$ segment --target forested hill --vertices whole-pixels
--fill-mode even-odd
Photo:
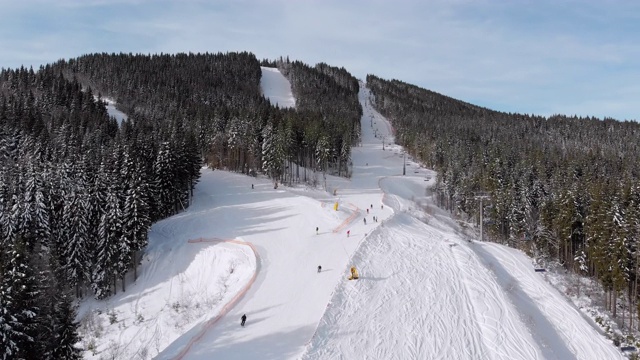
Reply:
[[[366,81],[375,96],[376,108],[391,120],[398,140],[409,152],[439,172],[438,189],[442,204],[454,212],[469,216],[477,216],[479,203],[474,196],[485,193],[491,196],[485,203],[485,227],[493,239],[524,249],[533,255],[557,260],[571,270],[597,277],[608,290],[618,294],[633,290],[638,268],[636,253],[640,236],[640,124],[635,122],[621,122],[609,119],[582,118],[562,116],[544,117],[497,112],[475,106],[397,80],[389,81],[369,74]]]
[[[358,86],[357,80],[345,70],[322,64],[312,67],[297,61],[292,62],[281,60],[259,62],[251,53],[230,53],[226,54],[183,54],[171,55],[93,54],[54,64],[69,79],[77,78],[79,82],[104,96],[114,98],[120,109],[131,116],[145,116],[156,122],[180,123],[181,127],[193,132],[200,152],[210,165],[247,173],[266,172],[279,181],[293,181],[292,176],[284,171],[286,162],[296,162],[312,169],[319,164],[324,168],[345,174],[352,144],[359,136],[359,118],[362,111],[357,100]],[[260,64],[265,66],[278,67],[291,81],[298,106],[295,110],[273,108],[260,93]]]
[[[190,196],[203,164],[249,174],[264,174],[279,182],[310,181],[292,172],[294,162],[315,170],[347,175],[350,146],[359,140],[360,109],[357,80],[345,70],[322,64],[313,67],[297,62],[279,61],[261,63],[280,67],[290,78],[299,104],[299,109],[279,109],[271,105],[260,93],[261,62],[251,53],[214,54],[137,55],[131,54],[92,54],[43,66],[39,69],[1,69],[0,74],[0,295],[0,349],[4,358],[77,359],[78,351],[72,347],[77,341],[72,304],[74,297],[94,296],[102,299],[126,288],[125,273],[136,272],[140,251],[146,248],[149,225],[189,206]],[[113,99],[129,117],[119,126],[107,113],[102,97]]]

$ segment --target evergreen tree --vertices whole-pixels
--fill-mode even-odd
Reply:
[[[279,167],[275,135],[271,124],[267,124],[264,128],[262,132],[263,143],[262,144],[262,170],[271,177],[275,178],[279,172]]]
[[[175,162],[174,152],[169,142],[163,142],[160,147],[153,167],[154,171],[154,188],[155,192],[154,196],[159,200],[159,207],[157,211],[160,218],[168,216],[174,213],[176,205],[175,188],[174,170]]]
[[[76,312],[68,295],[63,292],[55,298],[55,309],[53,315],[55,320],[52,332],[52,343],[55,344],[48,352],[44,354],[44,358],[54,360],[58,359],[73,360],[78,360],[83,358],[80,350],[74,346],[80,341],[77,331],[78,324],[75,320]]]
[[[106,201],[105,211],[102,215],[98,229],[98,239],[92,275],[92,287],[97,298],[101,299],[111,294],[111,282],[113,286],[114,293],[118,274],[124,274],[130,264],[131,244],[127,241],[123,241],[122,230],[122,211],[120,207],[120,202],[115,188],[112,186],[108,189]]]
[[[65,359],[81,359],[81,351],[74,346],[79,342],[78,325],[75,321],[76,314],[72,298],[68,290],[60,281],[60,270],[53,258],[47,254],[40,260],[42,294],[39,305],[42,311],[39,321],[39,330],[37,338],[37,344],[38,356],[33,358],[50,360]]]
[[[3,265],[0,281],[0,316],[0,346],[2,359],[18,359],[26,357],[34,345],[34,333],[37,329],[37,318],[39,310],[35,305],[35,300],[38,295],[33,272],[29,266],[28,249],[21,235],[17,235],[9,244],[9,248],[5,250],[5,255],[0,263]]]
[[[48,201],[45,188],[39,172],[35,170],[33,164],[29,163],[24,176],[25,181],[22,201],[17,202],[23,205],[21,207],[16,206],[19,210],[18,218],[19,223],[18,227],[25,237],[26,242],[32,246],[35,244],[36,238],[47,243],[50,237]]]
[[[148,195],[148,187],[141,171],[139,171],[137,176],[133,178],[126,196],[123,214],[124,223],[123,224],[123,237],[129,245],[131,253],[131,258],[132,262],[131,266],[134,270],[134,279],[137,278],[137,253],[146,247],[148,240],[148,233],[151,223],[149,214]],[[121,273],[121,278],[125,275]]]
[[[91,239],[88,238],[89,228],[90,204],[86,186],[77,178],[66,177],[67,186],[69,187],[63,201],[62,222],[65,230],[62,230],[60,242],[62,262],[65,276],[70,286],[75,287],[77,296],[81,296],[81,287],[88,278],[90,261],[88,254],[92,248]],[[68,171],[66,175],[71,175]]]

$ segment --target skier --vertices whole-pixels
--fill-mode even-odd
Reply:
[[[320,228],[316,227],[316,234],[318,234],[319,229]]]
[[[241,326],[244,327],[245,325],[246,319],[246,317],[247,319],[246,314],[242,314],[244,315],[241,318]]]
[[[366,218],[363,218],[364,224],[365,226],[366,224]]]
[[[371,203],[370,208],[373,209],[373,205]]]
[[[347,236],[348,238],[350,234],[350,230],[348,230],[347,232]]]
[[[369,214],[369,209],[366,209],[367,214]]]
[[[254,184],[251,184],[251,188],[254,189]]]
[[[317,272],[320,273],[322,269],[323,268],[319,265],[317,269]]]

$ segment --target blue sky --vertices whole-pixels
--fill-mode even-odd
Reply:
[[[590,0],[575,1],[549,0],[414,0],[325,0],[319,1],[267,0],[187,0],[175,1],[153,0],[0,0],[0,67],[35,66],[92,52],[119,52],[150,53],[251,51],[260,59],[287,56],[312,65],[321,62],[344,67],[362,80],[369,73],[388,79],[397,79],[495,110],[543,115],[562,114],[640,120],[640,1]]]

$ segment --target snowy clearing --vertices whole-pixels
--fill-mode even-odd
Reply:
[[[116,103],[114,100],[107,98],[103,98],[101,99],[107,103],[106,108],[109,115],[109,116],[114,117],[119,125],[124,121],[128,119],[128,117],[126,114],[119,110],[115,107]]]
[[[273,105],[277,105],[281,108],[295,108],[295,97],[292,95],[291,86],[289,82],[280,72],[277,68],[261,67],[262,73],[260,84],[263,94]]]

